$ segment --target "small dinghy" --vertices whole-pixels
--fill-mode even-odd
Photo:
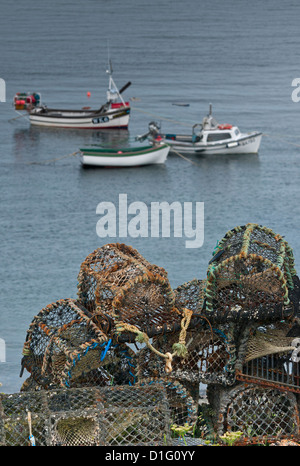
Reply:
[[[170,145],[170,151],[184,153],[193,153],[207,155],[219,154],[223,155],[230,154],[236,154],[257,153],[261,144],[262,133],[253,131],[248,133],[242,133],[237,126],[226,124],[219,124],[212,115],[212,108],[210,104],[210,108],[208,116],[203,119],[202,124],[194,124],[191,135],[173,134],[162,134],[160,131],[160,126],[154,122],[149,123],[149,132],[135,139],[141,141],[148,137],[157,138]]]
[[[80,149],[81,153],[82,166],[122,167],[129,167],[154,164],[162,164],[166,161],[170,148],[168,144],[156,143],[152,145],[140,147],[133,147],[121,149],[115,149],[95,148],[93,147]]]

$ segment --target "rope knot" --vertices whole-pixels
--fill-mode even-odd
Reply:
[[[174,343],[172,347],[173,352],[179,357],[184,358],[185,358],[188,352],[187,348],[185,345],[185,344],[178,342],[179,343]]]
[[[165,352],[166,363],[165,367],[165,371],[168,373],[172,372],[172,361],[173,357],[171,353],[167,352],[166,354]]]

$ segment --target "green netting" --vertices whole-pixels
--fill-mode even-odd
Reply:
[[[215,250],[207,271],[207,280],[205,294],[205,315],[213,321],[218,322],[257,320],[277,319],[284,316],[293,314],[298,310],[294,308],[295,301],[291,298],[295,287],[296,275],[292,250],[286,241],[279,235],[267,228],[254,224],[234,228],[227,233],[217,246]]]

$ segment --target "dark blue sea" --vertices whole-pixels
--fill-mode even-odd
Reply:
[[[284,236],[294,250],[296,268],[300,266],[300,206],[300,103],[292,101],[293,80],[300,77],[300,5],[298,1],[188,0],[182,2],[171,0],[87,0],[17,1],[0,0],[0,77],[6,82],[6,102],[0,102],[0,226],[1,232],[0,255],[0,337],[6,344],[6,362],[0,362],[1,390],[6,393],[18,392],[26,377],[19,378],[22,350],[28,328],[34,316],[46,305],[61,298],[77,298],[77,277],[81,263],[91,251],[109,242],[124,242],[138,249],[148,260],[165,268],[173,288],[194,278],[205,278],[208,264],[217,241],[231,228],[253,222],[267,226]],[[164,165],[118,169],[83,169],[79,157],[67,156],[90,144],[120,147],[138,144],[134,137],[147,131],[149,120],[159,121],[164,132],[187,132],[207,114],[211,102],[215,118],[221,122],[235,124],[243,131],[259,130],[264,133],[259,155],[203,156],[190,155],[188,161],[172,153]],[[100,202],[110,202],[118,206],[119,194],[126,194],[128,203],[141,202],[148,206],[153,202],[204,203],[204,241],[200,248],[186,248],[186,237],[174,237],[171,230],[169,237],[129,237],[102,238],[97,235],[96,227],[99,217],[95,211]],[[104,132],[57,130],[31,127],[26,117],[18,117],[11,103],[16,92],[29,91],[40,92],[44,103],[51,107],[80,108],[84,106],[98,107],[105,102],[108,79],[106,72],[108,55],[112,62],[114,79],[119,88],[131,80],[131,86],[124,92],[124,98],[131,101],[132,109],[129,130]]]

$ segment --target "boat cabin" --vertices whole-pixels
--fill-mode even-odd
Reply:
[[[227,125],[218,125],[217,127],[209,128],[211,129],[202,128],[202,130],[197,133],[193,132],[193,142],[203,142],[204,144],[215,143],[226,140],[231,140],[235,141],[241,136],[241,132],[237,126]]]

